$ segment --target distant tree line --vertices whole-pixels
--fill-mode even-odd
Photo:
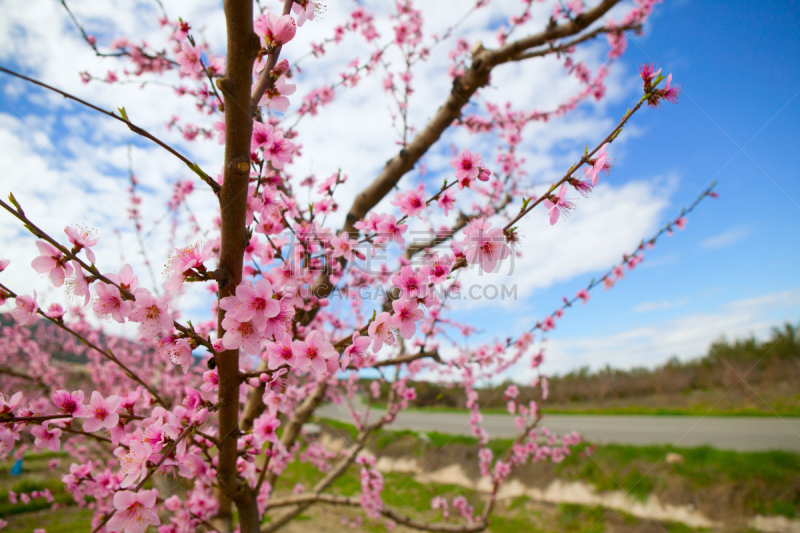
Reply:
[[[651,396],[665,396],[686,394],[696,390],[739,389],[746,395],[755,394],[752,390],[780,384],[800,384],[800,327],[787,323],[781,328],[774,328],[768,340],[760,341],[753,336],[732,341],[723,338],[712,344],[704,357],[681,362],[675,355],[662,365],[652,369],[641,367],[629,369],[616,369],[609,366],[593,372],[588,366],[561,376],[549,377],[549,405],[576,403],[593,403],[599,406],[610,400],[633,399]],[[454,408],[466,408],[466,398],[464,389],[455,385],[449,388],[439,384],[420,382],[415,383],[417,397],[411,404],[416,407],[436,406]],[[511,381],[496,386],[482,388],[478,391],[481,407],[504,408],[506,400],[503,393]],[[520,390],[519,400],[538,399],[539,389],[518,385]],[[384,384],[382,397],[388,388]]]

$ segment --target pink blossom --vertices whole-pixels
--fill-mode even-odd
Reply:
[[[270,442],[277,443],[277,435],[276,430],[280,425],[280,421],[276,418],[274,414],[267,412],[255,420],[253,426],[253,434],[258,438],[261,443]]]
[[[292,11],[298,15],[297,21],[297,25],[302,27],[306,20],[314,20],[315,11],[317,6],[317,2],[310,0],[305,0],[305,3],[301,2],[295,2],[292,6]]]
[[[156,342],[159,353],[168,357],[173,364],[180,365],[184,374],[186,374],[193,361],[192,350],[189,340],[185,338],[176,338],[172,332],[159,338]]]
[[[63,318],[65,311],[60,304],[56,303],[52,303],[48,308],[48,310],[44,313],[46,317],[52,318],[57,320]]]
[[[263,148],[271,143],[271,140],[273,132],[273,128],[271,125],[258,121],[253,121],[253,128],[251,138],[251,152],[256,152],[259,148]]]
[[[577,292],[576,297],[581,299],[585,305],[589,300],[590,298],[589,292],[585,289],[582,289]]]
[[[450,166],[455,169],[455,177],[459,182],[461,190],[473,180],[478,179],[480,173],[481,159],[481,155],[477,153],[473,154],[467,149],[463,149],[458,157],[451,159]]]
[[[283,15],[279,17],[277,15],[268,12],[259,16],[254,23],[254,31],[260,38],[262,47],[270,50],[275,47],[281,46],[289,42],[295,35],[297,25],[291,15]]]
[[[157,453],[161,451],[166,443],[171,439],[177,438],[179,432],[175,426],[171,424],[165,424],[163,419],[160,415],[155,422],[144,427],[141,436],[142,442],[152,447],[153,452]]]
[[[56,248],[50,244],[44,241],[37,241],[36,244],[41,255],[37,257],[32,261],[31,265],[37,272],[49,274],[51,281],[55,287],[61,287],[66,277],[72,275],[72,267],[67,258]]]
[[[76,253],[83,249],[87,257],[93,265],[97,261],[91,247],[96,245],[99,240],[99,238],[94,231],[82,226],[66,226],[64,230],[69,240],[73,245],[73,253]]]
[[[448,255],[437,255],[432,258],[429,268],[430,276],[430,281],[435,284],[441,284],[445,282],[450,274],[454,263],[452,257]]]
[[[51,421],[46,421],[40,426],[35,426],[30,430],[31,434],[35,437],[34,444],[37,449],[46,448],[54,452],[58,452],[60,448],[60,443],[59,439],[62,433],[62,430],[56,427],[52,428],[48,427]]]
[[[119,491],[114,494],[113,503],[117,512],[111,517],[105,527],[109,531],[122,531],[126,533],[144,533],[149,526],[157,526],[161,523],[157,513],[153,508],[156,503],[158,492],[156,488],[149,490],[143,490],[137,493],[126,490]]]
[[[650,85],[654,79],[658,77],[661,73],[661,69],[656,70],[653,62],[649,64],[643,64],[639,66],[639,72],[641,77],[646,85]]]
[[[400,289],[400,297],[406,299],[425,298],[428,292],[429,272],[428,267],[423,267],[415,271],[409,266],[405,266],[391,278],[392,283]]]
[[[288,365],[294,367],[298,367],[298,359],[292,347],[292,340],[286,335],[280,342],[268,343],[266,350],[268,357],[268,368],[272,370],[276,369],[284,365]]]
[[[89,277],[85,276],[82,269],[77,261],[72,261],[74,269],[74,276],[70,278],[66,281],[66,289],[69,294],[74,297],[84,296],[84,307],[88,304],[91,298],[91,293],[89,287]]]
[[[135,296],[135,308],[129,315],[129,320],[141,323],[139,332],[141,336],[147,339],[153,339],[160,331],[171,331],[173,324],[173,320],[168,310],[168,306],[165,299],[157,299],[146,289],[136,289]]]
[[[11,430],[5,427],[0,427],[0,454],[4,455],[9,453],[13,450],[16,440],[19,440],[20,436],[17,431]]]
[[[292,342],[292,348],[296,356],[298,365],[292,365],[296,368],[303,368],[309,366],[318,374],[326,372],[327,368],[327,360],[333,358],[338,358],[337,353],[333,347],[332,344],[322,338],[322,334],[318,331],[314,330],[306,337],[305,341],[296,341]]]
[[[466,238],[464,242],[466,246],[466,259],[468,263],[481,265],[484,271],[491,272],[495,270],[497,263],[510,255],[510,249],[506,243],[505,235],[500,227],[491,229],[491,223],[483,219],[476,219],[469,223],[464,232]]]
[[[201,386],[201,390],[208,391],[213,391],[218,389],[219,381],[218,374],[216,370],[210,370],[203,373],[203,385]]]
[[[205,406],[206,402],[203,393],[189,386],[184,386],[184,390],[186,395],[181,404],[186,408],[187,414],[192,415]]]
[[[226,330],[222,339],[224,347],[228,350],[242,348],[246,352],[250,354],[255,354],[260,353],[262,338],[257,329],[251,321],[239,321],[231,317],[226,314],[222,322],[222,327]]]
[[[391,316],[388,312],[383,312],[377,315],[375,320],[370,323],[368,329],[368,335],[373,342],[372,347],[373,352],[379,352],[385,344],[393,347],[396,341],[393,329],[394,328]]]
[[[356,367],[360,368],[363,364],[367,353],[370,342],[370,337],[361,337],[360,333],[357,330],[352,337],[352,344],[346,348],[343,354],[341,365],[341,370],[344,371],[352,359],[355,363]]]
[[[131,440],[129,447],[129,451],[120,458],[120,464],[122,472],[126,476],[120,484],[120,487],[125,488],[131,486],[147,474],[147,461],[153,450],[149,444],[140,442],[139,440]]]
[[[456,202],[455,198],[455,194],[452,188],[446,190],[442,193],[437,201],[437,205],[443,210],[445,215],[449,215],[448,214],[450,210],[454,209]]]
[[[96,314],[100,317],[110,316],[119,323],[124,323],[126,317],[131,313],[131,303],[123,299],[117,286],[108,284],[99,281],[96,286],[96,298],[93,307]]]
[[[263,332],[267,329],[268,319],[272,318],[279,314],[281,307],[279,301],[273,298],[272,284],[267,279],[261,279],[254,285],[248,281],[244,281],[237,286],[234,296],[223,298],[220,302],[220,308],[229,312],[232,318],[244,322],[251,321],[259,332]]]
[[[175,291],[180,287],[184,280],[184,273],[188,270],[203,267],[205,262],[211,259],[214,255],[212,244],[208,243],[201,246],[201,243],[195,243],[187,247],[180,249],[176,249],[177,254],[171,258],[169,266],[172,274],[164,287],[167,291]]]
[[[212,123],[212,128],[218,132],[218,144],[223,145],[225,144],[225,123],[221,121],[217,121]]]
[[[269,161],[275,169],[282,169],[284,164],[292,160],[293,146],[285,137],[283,132],[276,130],[271,137],[264,150],[264,159]]]
[[[408,226],[404,224],[398,224],[394,215],[386,215],[381,222],[377,223],[377,230],[381,235],[381,237],[394,240],[397,244],[401,246],[405,245],[405,241],[402,235],[407,231]]]
[[[679,218],[675,220],[674,224],[679,230],[683,230],[685,228],[687,220],[685,217],[679,217]]]
[[[53,403],[58,408],[61,413],[71,415],[77,418],[83,418],[90,415],[83,404],[84,396],[83,391],[74,391],[71,393],[65,390],[58,390],[53,395]]]
[[[107,278],[122,288],[132,293],[138,286],[138,277],[134,276],[132,268],[130,264],[124,264],[121,268],[118,274],[106,274]]]
[[[111,41],[110,46],[111,50],[121,50],[129,46],[129,40],[125,37],[117,37]]]
[[[192,423],[197,426],[203,425],[207,421],[210,414],[207,408],[202,408],[195,413],[192,418]]]
[[[519,389],[515,384],[514,386],[513,384],[508,386],[504,393],[505,398],[509,400],[517,398],[519,394]]]
[[[605,143],[597,153],[595,158],[591,165],[586,168],[585,172],[587,179],[591,180],[593,187],[597,185],[599,173],[605,170],[606,166],[607,154],[606,150],[609,143]]]
[[[0,272],[2,272],[7,268],[10,263],[10,260],[4,259],[0,259]]]
[[[416,216],[424,210],[426,206],[426,204],[422,194],[422,190],[420,188],[410,190],[406,193],[398,192],[391,204],[399,207],[400,211],[404,214],[410,217]]]
[[[335,236],[331,237],[331,246],[333,249],[333,258],[343,257],[347,261],[352,261],[353,249],[358,243],[350,238],[348,233],[344,232],[341,236]]]
[[[36,291],[34,291],[33,296],[19,295],[15,298],[16,307],[10,312],[19,325],[26,325],[33,321],[39,308],[36,301],[37,295]]]
[[[566,216],[575,205],[571,202],[564,199],[567,192],[567,188],[566,185],[562,185],[556,195],[550,195],[544,200],[544,204],[549,210],[549,214],[550,224],[553,225],[558,221],[560,214]]]
[[[91,433],[101,428],[110,429],[117,425],[119,418],[117,411],[121,402],[121,398],[116,395],[111,395],[104,399],[98,391],[93,391],[90,403],[86,408],[87,414],[82,427],[84,431]]]
[[[18,406],[21,401],[23,397],[23,393],[21,391],[14,394],[9,398],[4,395],[5,394],[0,393],[0,414],[10,414]]]
[[[681,88],[680,84],[675,86],[671,86],[672,75],[670,73],[666,79],[665,88],[660,91],[662,97],[668,101],[672,103],[677,103],[679,97],[681,92]]]
[[[279,300],[280,309],[277,315],[268,319],[266,327],[262,333],[265,338],[274,337],[277,341],[289,335],[292,323],[295,313],[295,309],[291,304],[291,300],[285,297]]]
[[[416,322],[422,319],[424,315],[423,311],[418,308],[418,304],[416,300],[396,300],[391,303],[395,313],[392,317],[391,322],[392,326],[398,328],[405,339],[410,339],[416,332],[417,327]]]
[[[288,108],[290,102],[287,96],[296,93],[296,85],[287,83],[282,75],[275,83],[273,88],[268,88],[259,101],[259,106],[265,106],[280,112],[285,112]]]
[[[180,74],[183,75],[198,78],[203,69],[201,61],[202,47],[200,46],[193,46],[188,42],[185,41],[181,43],[181,51],[177,53],[175,58],[180,67],[179,70]]]
[[[493,458],[493,453],[490,448],[481,448],[478,453],[479,459],[479,463],[480,471],[482,476],[487,476],[489,475],[492,462]]]
[[[176,27],[173,35],[174,39],[178,41],[182,41],[186,39],[189,34],[191,27],[189,23],[181,20]]]

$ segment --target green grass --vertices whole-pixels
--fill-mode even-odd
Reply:
[[[92,511],[74,506],[60,509],[55,512],[49,510],[34,512],[19,516],[5,517],[9,522],[8,530],[18,533],[31,533],[38,528],[44,528],[49,533],[73,533],[79,531],[91,531],[91,523]]]
[[[590,458],[580,453],[587,450],[587,445],[581,445],[561,463],[553,466],[553,477],[590,483],[599,491],[622,491],[641,502],[672,484],[682,483],[686,490],[698,493],[732,485],[742,496],[742,504],[749,514],[781,515],[791,518],[800,515],[800,454],[782,451],[760,452],[740,452],[719,450],[710,447],[686,448],[675,448],[668,446],[638,446],[612,445],[596,446]],[[394,445],[410,455],[417,455],[454,444],[478,448],[478,439],[431,432],[423,439],[418,432],[380,430],[369,445],[373,452],[379,454]],[[492,439],[487,445],[493,452],[495,457],[503,457],[514,441],[508,439]],[[352,425],[324,420],[323,423],[354,436],[355,430]],[[683,463],[667,464],[665,460],[668,453],[677,453],[683,457]],[[353,493],[358,493],[358,486],[352,486]]]
[[[52,476],[47,465],[51,459],[68,457],[64,452],[57,453],[47,452],[26,454],[23,463],[23,473],[20,477],[10,476],[10,470],[15,462],[11,461],[0,464],[0,517],[32,512],[50,508],[51,504],[43,498],[37,498],[26,504],[19,502],[15,504],[10,503],[8,497],[8,491],[11,490],[18,494],[49,489],[53,495],[55,503],[64,504],[74,504],[73,498],[65,492],[63,484],[60,480],[60,475]]]
[[[558,530],[567,533],[603,533],[605,530],[605,519],[606,511],[601,507],[597,507],[589,508],[574,504],[560,504],[558,507],[558,519],[557,517]]]
[[[575,453],[556,467],[556,474],[560,477],[592,483],[599,490],[621,490],[642,501],[650,494],[665,486],[669,477],[678,478],[686,482],[690,490],[701,490],[731,484],[744,494],[744,506],[751,512],[772,515],[776,514],[792,518],[800,513],[800,455],[782,451],[758,452],[741,452],[718,450],[710,447],[686,448],[674,448],[667,446],[644,446],[598,445],[590,458],[581,458]],[[667,453],[680,453],[684,462],[668,465],[664,460]]]
[[[675,484],[701,501],[703,494],[732,487],[748,514],[780,515],[792,518],[800,516],[800,455],[788,452],[756,452],[742,453],[711,448],[672,448],[668,446],[631,446],[615,445],[595,446],[590,457],[585,456],[589,446],[581,444],[561,464],[541,464],[545,484],[551,479],[578,480],[593,484],[598,491],[622,490],[641,501],[670,485],[675,488]],[[53,514],[44,500],[36,500],[27,505],[8,503],[7,489],[20,493],[49,488],[58,502],[71,503],[71,497],[61,489],[60,474],[51,474],[46,463],[54,457],[49,454],[33,454],[25,459],[25,474],[20,478],[0,477],[0,513],[10,524],[10,530],[28,532],[37,527],[46,527],[48,533],[87,530],[91,512],[70,504]],[[519,531],[538,533],[564,532],[597,533],[615,529],[615,524],[637,525],[640,519],[624,513],[574,505],[561,505],[556,508],[535,504],[525,497],[499,503],[489,529],[494,533],[509,533]],[[430,509],[430,499],[438,495],[451,499],[461,493],[480,513],[485,495],[455,485],[421,484],[408,474],[386,473],[383,497],[386,503],[411,516],[421,516],[430,521],[441,521],[441,513]],[[423,437],[417,432],[381,430],[368,445],[374,453],[402,451],[407,454],[436,454],[437,450],[453,444],[477,448],[477,439],[432,432]],[[274,487],[277,495],[289,494],[299,482],[307,491],[325,475],[310,464],[296,461],[289,465]],[[360,495],[360,467],[354,465],[329,488],[330,492],[347,496]],[[342,436],[356,437],[355,428],[349,424],[326,420],[320,422]],[[498,458],[503,456],[512,440],[491,440],[488,445]],[[696,531],[678,523],[662,524],[668,533],[686,533]],[[668,464],[664,459],[670,451],[683,457],[682,463]],[[301,519],[313,523],[321,518],[309,510]],[[366,521],[364,531],[382,531],[382,526]],[[359,515],[359,510],[346,510],[345,514],[353,517]]]

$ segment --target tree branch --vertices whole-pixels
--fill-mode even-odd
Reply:
[[[253,89],[252,95],[250,100],[251,108],[255,110],[258,106],[259,101],[271,84],[270,81],[270,75],[276,64],[282,48],[281,45],[269,53],[266,65]],[[286,15],[290,13],[293,2],[293,0],[284,0],[282,15]]]
[[[119,366],[127,376],[144,387],[150,393],[154,400],[165,408],[169,407],[153,388],[146,383],[111,352],[103,349],[74,331],[63,323],[63,321],[48,317],[39,307],[36,313],[74,336],[85,345],[101,354],[104,357]],[[7,293],[11,297],[16,298],[17,296],[14,292],[0,282],[0,288]],[[0,204],[4,203],[0,200]]]
[[[124,116],[120,116],[96,106],[69,93],[0,66],[0,71],[24,80],[57,93],[105,115],[115,119],[127,125],[131,131],[148,139],[160,146],[179,159],[212,188],[215,194],[219,194],[220,185],[207,174],[199,168],[197,164],[191,161],[176,150],[142,128],[133,123]]]
[[[399,154],[389,161],[375,180],[357,196],[346,217],[344,229],[355,238],[359,235],[353,224],[365,217],[368,212],[384,197],[388,194],[404,174],[411,170],[418,161],[439,138],[444,131],[460,116],[461,110],[479,88],[487,84],[491,70],[496,66],[512,60],[526,50],[543,45],[552,40],[577,34],[602,16],[621,0],[603,0],[601,3],[572,20],[566,23],[550,27],[537,34],[525,37],[495,50],[488,50],[478,47],[474,51],[472,64],[465,74],[455,80],[449,97],[433,118],[425,127]]]

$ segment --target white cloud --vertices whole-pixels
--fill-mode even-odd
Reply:
[[[705,249],[714,250],[730,246],[739,242],[751,234],[751,229],[746,226],[737,226],[715,236],[705,239],[700,245]]]
[[[674,186],[674,178],[632,182],[620,187],[605,183],[598,186],[590,197],[579,201],[571,216],[551,226],[547,218],[547,211],[542,205],[521,221],[519,232],[522,236],[522,257],[504,262],[496,273],[486,275],[476,268],[471,268],[460,279],[465,286],[499,284],[517,287],[519,299],[526,299],[538,290],[574,277],[607,270],[621,259],[621,254],[635,250],[642,239],[650,236],[660,225],[663,211],[669,204],[669,195]],[[497,300],[491,303],[497,305],[516,306],[518,302]],[[488,302],[466,300],[466,305],[485,306]]]
[[[750,335],[765,336],[774,325],[782,320],[794,321],[800,319],[800,287],[722,304],[714,311],[689,315],[611,334],[591,337],[553,338],[547,342],[544,370],[548,373],[565,372],[585,365],[595,369],[609,365],[619,368],[629,368],[635,366],[653,367],[664,362],[673,355],[683,360],[705,355],[711,343],[723,336],[732,339]]]
[[[83,222],[100,230],[101,239],[97,249],[102,271],[113,272],[125,262],[132,262],[142,282],[150,284],[127,215],[127,143],[133,143],[133,163],[144,200],[141,207],[146,230],[165,217],[165,202],[176,179],[195,179],[196,191],[189,200],[195,213],[210,223],[216,200],[178,160],[128,131],[122,124],[59,97],[3,75],[0,80],[1,189],[14,192],[30,217],[53,236],[62,235],[64,225]],[[123,78],[124,60],[96,57],[80,37],[65,11],[50,0],[0,0],[0,60],[109,110],[124,106],[134,122],[173,145],[214,176],[222,162],[222,148],[214,141],[188,142],[164,125],[174,115],[191,117],[194,122],[207,127],[214,119],[197,115],[192,98],[177,98],[170,89],[153,84],[143,89],[137,83],[113,85],[81,83],[78,72],[84,70],[101,77],[111,69]],[[516,262],[515,275],[502,281],[518,285],[520,299],[560,281],[606,268],[657,226],[675,183],[642,175],[643,181],[615,187],[613,178],[580,203],[571,218],[550,227],[541,208],[521,222],[524,257]],[[332,227],[339,226],[353,198],[399,150],[389,116],[395,105],[381,89],[382,72],[377,72],[353,88],[340,88],[337,99],[316,117],[304,119],[297,128],[304,152],[290,169],[298,178],[312,172],[322,178],[341,168],[351,179],[336,191],[341,211],[327,220]],[[608,102],[621,102],[635,89],[623,65],[616,64],[607,79],[607,99],[600,103],[590,100],[569,116],[527,126],[519,151],[530,177],[542,185],[560,177],[587,143],[602,137],[617,121],[607,110]],[[579,87],[554,57],[501,66],[494,74],[491,87],[482,90],[476,102],[512,103],[515,108],[551,110]],[[166,38],[154,3],[101,3],[91,0],[73,0],[68,3],[89,32],[97,35],[102,49],[115,37],[123,35],[159,46]],[[7,215],[0,213],[1,254],[13,260],[3,279],[13,286],[39,290],[40,301],[64,301],[64,297],[28,266],[36,253],[32,237]],[[421,129],[442,103],[452,87],[446,72],[452,41],[435,49],[430,61],[414,69],[415,91],[409,108],[411,125]],[[365,60],[372,51],[360,36],[350,35],[320,58],[305,60],[293,106],[311,89],[335,81],[353,57]],[[217,53],[224,53],[224,21],[219,3],[202,0],[165,1],[168,14],[188,20]],[[454,36],[495,47],[497,22],[521,10],[519,0],[498,0],[476,13],[457,29]],[[486,161],[492,161],[497,139],[460,132],[446,134],[424,159],[430,171],[426,181],[439,183],[441,171],[449,172],[449,144],[480,149]],[[331,6],[321,19],[303,27],[283,54],[292,61],[346,20],[342,11]],[[458,9],[452,2],[432,1],[425,6],[426,32],[440,33],[451,24]],[[146,239],[146,249],[158,277],[170,253],[168,233],[156,231]],[[592,69],[601,63],[607,45],[600,39],[580,50],[580,56]],[[623,158],[626,138],[638,134],[633,123],[613,146],[618,172],[624,172]],[[546,23],[552,6],[536,3],[529,29],[535,31]],[[208,308],[208,297],[203,290],[186,294],[183,304],[192,309]],[[369,6],[384,15],[393,6],[376,0]],[[171,71],[162,81],[188,85]],[[377,17],[384,36],[393,34],[386,20]],[[179,245],[196,238],[180,232],[175,243]],[[417,172],[410,172],[403,184],[419,179]],[[401,58],[393,52],[385,60],[396,63]],[[377,209],[390,210],[387,198]],[[617,8],[611,13],[618,17],[626,8]]]

